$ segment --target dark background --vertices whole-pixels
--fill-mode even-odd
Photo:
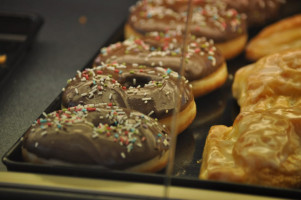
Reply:
[[[83,68],[105,42],[109,39],[112,34],[127,18],[129,6],[134,4],[135,0],[0,0],[0,11],[18,12],[27,13],[35,13],[40,15],[44,19],[44,23],[39,32],[34,43],[21,61],[16,67],[5,83],[0,89],[0,156],[2,157],[5,153],[29,127],[32,123],[47,107],[58,95],[66,84],[67,80],[75,75],[77,70]],[[79,18],[83,16],[87,18],[86,24],[79,23]],[[0,169],[5,172],[6,168],[1,161]]]

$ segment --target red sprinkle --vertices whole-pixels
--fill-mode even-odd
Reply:
[[[96,109],[97,108],[89,107],[88,106],[87,111],[95,111]]]
[[[124,86],[121,88],[124,90],[128,89]]]
[[[196,48],[195,51],[195,53],[199,53],[200,52],[200,48]]]
[[[103,71],[99,70],[97,70],[96,73],[99,74],[103,74]]]
[[[113,105],[113,104],[111,102],[106,105],[111,106]]]
[[[109,132],[107,132],[106,135],[108,137],[112,134]]]
[[[47,123],[48,127],[51,127],[53,125],[51,123]]]

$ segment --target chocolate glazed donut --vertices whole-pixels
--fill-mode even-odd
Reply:
[[[169,127],[173,112],[176,108],[177,98],[181,98],[180,103],[180,107],[178,129],[178,133],[185,129],[193,120],[196,114],[196,108],[191,89],[184,77],[179,78],[179,74],[169,69],[158,68],[151,68],[141,65],[136,65],[132,66],[120,64],[104,64],[93,69],[87,69],[82,72],[78,72],[77,76],[69,80],[67,86],[64,90],[62,97],[62,107],[70,107],[81,104],[107,103],[109,105],[114,105],[135,110],[157,119],[161,122]],[[181,83],[182,90],[180,90],[177,83],[178,79]]]
[[[205,37],[214,40],[216,44],[222,51],[226,59],[232,58],[242,52],[247,41],[247,30],[245,18],[245,15],[239,13],[233,8],[229,9],[225,3],[221,1],[214,1],[206,0],[202,1],[193,1],[193,11],[190,32],[197,37]],[[138,1],[136,5],[132,6],[130,10],[130,14],[125,29],[125,33],[126,37],[134,36],[141,37],[147,33],[156,31],[161,32],[165,32],[168,30],[176,30],[184,33],[187,15],[187,1],[183,0],[168,0],[158,1],[146,0],[144,1]]]
[[[151,32],[141,39],[137,39],[131,38],[121,42],[102,48],[100,53],[94,62],[94,66],[99,66],[102,62],[109,63],[115,62],[120,63],[146,65],[150,67],[168,67],[175,71],[180,72],[183,40],[181,32],[170,31],[166,33]],[[186,62],[184,75],[192,86],[193,93],[195,97],[204,95],[223,85],[227,78],[228,73],[226,63],[224,57],[219,49],[215,47],[213,40],[209,40],[204,37],[200,38],[196,38],[195,36],[190,36],[186,51],[185,62]]]
[[[77,164],[98,165],[106,168],[115,169],[144,172],[152,172],[160,170],[166,165],[169,148],[169,131],[153,119],[138,112],[137,111],[99,104],[99,105],[79,106],[61,110],[50,113],[43,118],[38,119],[26,133],[23,138],[22,149],[23,156],[26,161],[39,163],[54,164]]]

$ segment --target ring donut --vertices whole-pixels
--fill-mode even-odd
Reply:
[[[169,69],[164,69],[159,67],[151,68],[141,65],[137,65],[131,66],[117,63],[115,64],[104,64],[92,69],[87,69],[77,74],[74,78],[69,80],[67,85],[62,95],[62,107],[72,107],[80,104],[84,105],[89,104],[106,103],[109,105],[114,105],[131,109],[136,110],[151,117],[156,118],[171,129],[170,124],[174,112],[180,102],[179,114],[178,112],[177,134],[181,132],[191,124],[196,114],[196,107],[191,88],[183,76],[181,79],[177,73]],[[177,84],[179,80],[180,84]]]
[[[285,1],[281,0],[221,0],[223,1],[230,7],[235,9],[240,13],[245,13],[247,17],[247,23],[249,28],[252,27],[256,27],[264,25],[273,20],[277,19],[277,17],[279,17],[281,9],[285,3]]]
[[[243,51],[247,40],[246,20],[244,15],[238,13],[234,8],[228,9],[226,4],[221,1],[215,2],[206,0],[204,1],[193,1],[193,12],[190,31],[193,36],[200,37],[205,37],[214,40],[216,45],[222,52],[226,59],[233,58]],[[180,0],[167,0],[159,1],[145,0],[143,1],[138,1],[135,5],[131,7],[129,17],[125,27],[125,34],[126,38],[133,36],[141,38],[143,36],[147,33],[156,31],[161,32],[165,32],[169,30],[176,30],[184,33],[187,16],[187,7],[188,1]]]
[[[99,104],[100,105],[91,105],[79,106],[52,112],[37,120],[25,134],[22,143],[22,152],[24,160],[29,162],[49,164],[73,164],[96,165],[112,169],[140,172],[154,172],[164,168],[167,162],[169,147],[169,131],[153,119],[136,111]]]
[[[122,63],[144,65],[151,67],[168,67],[175,71],[180,72],[181,67],[182,47],[183,38],[179,32],[170,31],[166,33],[151,32],[141,39],[130,38],[124,41],[113,44],[107,47],[102,48],[101,52],[95,60],[94,66],[99,66],[102,62],[109,63],[115,62]],[[198,38],[191,36],[187,45],[187,54],[185,58],[186,66],[185,64],[184,76],[192,86],[192,90],[195,97],[204,95],[222,86],[227,79],[228,73],[225,60],[220,50],[215,47],[213,40],[209,40],[204,37]]]

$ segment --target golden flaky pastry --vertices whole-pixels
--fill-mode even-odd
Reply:
[[[301,13],[292,17],[287,18],[273,24],[265,28],[256,36],[249,42],[246,48],[246,57],[251,60],[257,60],[260,58],[269,54],[275,53],[284,50],[296,48],[301,48]]]
[[[241,107],[241,111],[235,120],[232,127],[227,127],[222,125],[212,126],[210,130],[207,138],[203,155],[200,178],[207,179],[273,186],[280,187],[288,187],[301,188],[301,86],[301,49],[274,54],[264,58],[253,64],[242,68],[236,73],[233,86],[233,94],[237,99]]]

